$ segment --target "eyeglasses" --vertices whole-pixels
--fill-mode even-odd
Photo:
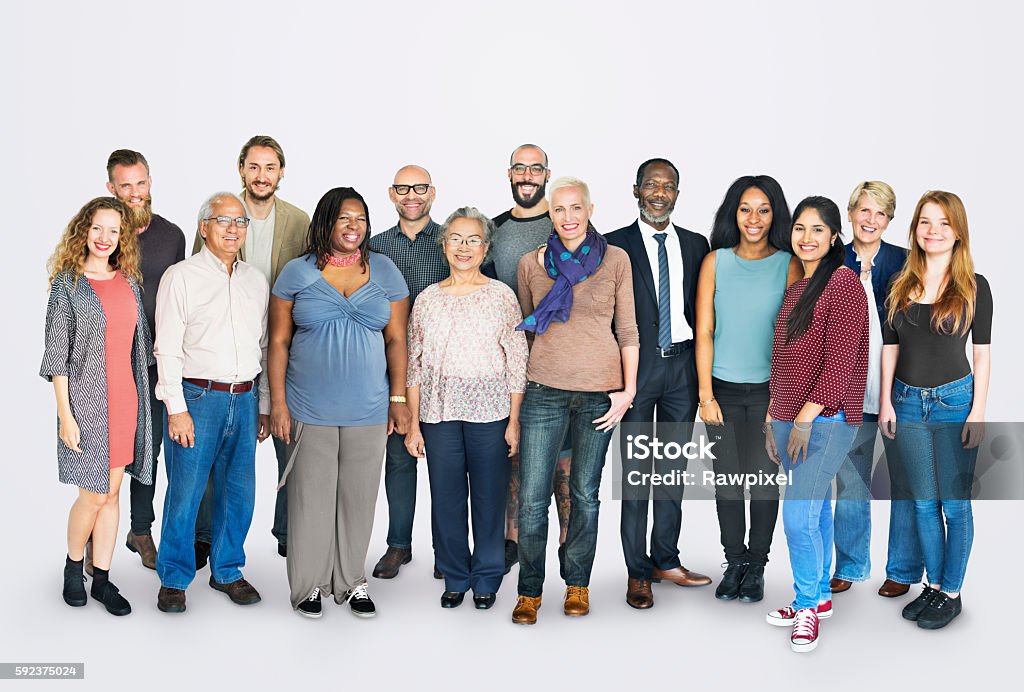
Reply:
[[[397,195],[407,195],[411,190],[420,195],[425,195],[432,186],[431,184],[425,184],[403,185],[395,184],[391,186]]]
[[[240,228],[246,228],[249,224],[251,220],[247,217],[240,217],[219,216],[215,217],[208,217],[202,220],[207,221],[216,221],[223,229],[233,225]]]
[[[448,236],[445,240],[447,245],[455,247],[465,244],[471,247],[478,247],[482,246],[484,242],[483,239],[478,236],[471,236],[467,238],[463,238],[459,236]]]
[[[536,164],[528,165],[520,163],[516,163],[511,166],[511,170],[514,174],[521,175],[525,174],[528,171],[535,175],[541,175],[547,170],[545,166],[541,164]]]

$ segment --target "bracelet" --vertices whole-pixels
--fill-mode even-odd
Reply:
[[[794,429],[800,432],[807,432],[811,430],[813,426],[813,423],[807,423],[807,427],[801,427],[798,423],[794,421],[793,426]]]
[[[773,430],[772,421],[767,421],[763,424],[762,431],[763,433],[767,434],[769,433]]]
[[[408,402],[405,396],[393,395],[388,398],[391,403],[401,403],[403,404]]]
[[[697,404],[699,408],[700,407],[716,402],[715,401],[717,400],[713,397],[705,401],[698,400]]]

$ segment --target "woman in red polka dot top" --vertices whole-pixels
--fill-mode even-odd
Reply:
[[[809,197],[800,202],[795,211],[791,239],[794,254],[802,264],[804,277],[788,287],[775,325],[770,381],[771,401],[766,422],[766,445],[770,458],[790,474],[782,511],[796,594],[792,604],[767,614],[769,624],[792,627],[791,648],[798,653],[813,650],[817,644],[819,619],[831,616],[830,576],[833,547],[831,484],[845,458],[861,420],[868,365],[869,323],[867,295],[856,273],[843,266],[845,253],[841,237],[841,214],[835,203],[825,197]]]

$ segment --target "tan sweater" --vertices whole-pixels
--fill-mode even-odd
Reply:
[[[608,246],[605,256],[597,271],[584,281],[573,286],[573,303],[568,323],[552,322],[544,334],[537,335],[533,341],[527,372],[528,380],[554,388],[571,391],[615,391],[624,388],[619,348],[640,345],[636,323],[630,261],[626,252],[618,247]],[[529,252],[521,258],[518,268],[518,296],[524,315],[530,315],[555,283],[538,263],[538,252]]]

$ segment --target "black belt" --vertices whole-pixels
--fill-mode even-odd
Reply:
[[[256,383],[256,380],[234,383],[228,383],[204,379],[190,378],[186,377],[182,380],[200,387],[216,391],[228,392],[232,394],[250,392]]]
[[[667,348],[656,347],[656,352],[660,357],[665,358],[674,357],[680,355],[693,347],[693,339],[685,341],[673,343]]]

